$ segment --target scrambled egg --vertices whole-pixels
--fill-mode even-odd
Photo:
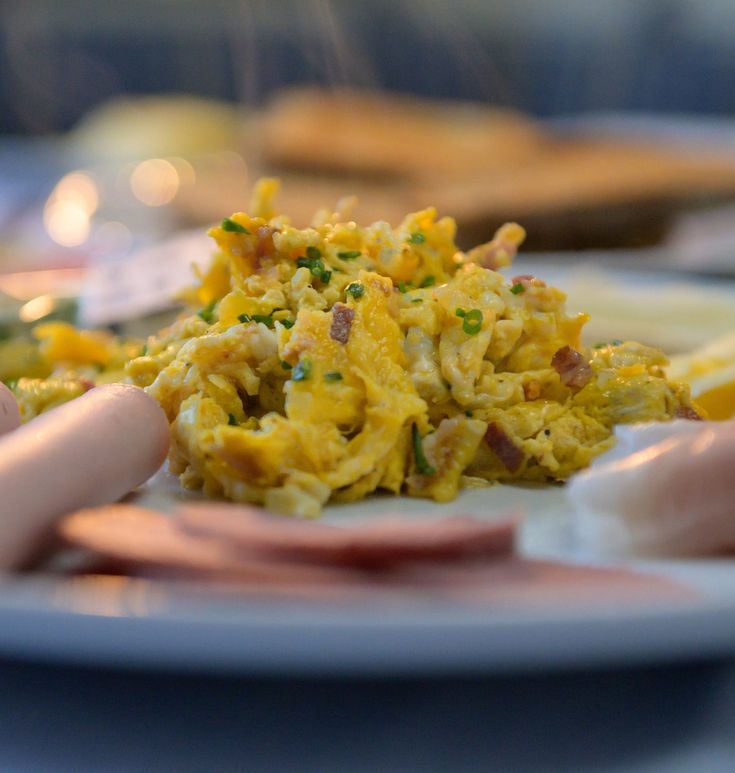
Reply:
[[[66,322],[54,321],[37,325],[33,330],[34,342],[16,338],[0,344],[0,379],[11,386],[18,400],[22,421],[28,421],[41,413],[79,396],[97,384],[112,383],[127,380],[124,371],[126,364],[141,352],[141,341],[121,340],[106,331],[83,331]]]
[[[145,353],[127,364],[127,377],[156,397],[170,418],[172,435],[170,465],[186,487],[202,489],[207,496],[260,503],[273,510],[314,517],[328,500],[353,501],[377,490],[450,501],[461,486],[513,480],[563,480],[611,445],[614,424],[665,419],[693,413],[686,387],[670,383],[664,377],[665,358],[659,351],[631,342],[582,352],[579,337],[586,315],[567,316],[564,293],[531,276],[508,281],[497,269],[508,266],[525,233],[515,223],[502,227],[491,242],[464,254],[455,247],[455,222],[428,209],[407,216],[396,229],[381,221],[362,228],[349,219],[349,201],[341,202],[336,212],[319,212],[310,228],[296,229],[273,209],[277,182],[264,179],[256,188],[250,214],[236,213],[210,231],[219,249],[191,297],[202,308],[147,341]]]

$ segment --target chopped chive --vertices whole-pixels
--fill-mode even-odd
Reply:
[[[351,295],[354,299],[358,299],[364,295],[365,289],[363,285],[359,283],[353,283],[348,285],[345,292]]]
[[[619,346],[623,344],[623,341],[619,339],[614,339],[609,342],[600,342],[594,345],[593,349],[601,349],[606,348],[610,346]]]
[[[321,259],[321,254],[319,250],[313,247],[309,247],[306,251],[308,256],[297,258],[296,263],[297,267],[303,267],[308,268],[311,274],[325,283],[329,282],[331,278],[331,272],[326,270]]]
[[[17,387],[18,379],[9,379],[1,383],[5,383],[5,384],[11,391],[15,391],[16,387]]]
[[[282,360],[280,363],[282,369],[287,370],[291,370],[293,366],[289,363],[286,361]]]
[[[398,288],[401,293],[405,293],[409,290],[410,284],[406,284],[406,282],[402,280],[398,282]]]
[[[413,304],[419,304],[423,302],[423,299],[421,298],[414,298],[416,299],[412,299],[411,302]]]
[[[510,288],[510,292],[517,295],[522,293],[525,292],[525,286],[521,283],[516,283]]]
[[[294,321],[289,319],[282,319],[284,320],[279,320],[280,324],[285,328],[287,329],[291,329],[294,325]]]
[[[415,422],[412,426],[412,437],[414,456],[416,467],[419,473],[429,476],[436,474],[436,469],[430,465],[424,454],[421,435]]]
[[[302,359],[293,367],[292,374],[292,381],[303,381],[308,379],[311,373],[312,365],[310,360],[306,359]]]
[[[350,250],[348,251],[342,251],[337,253],[338,257],[343,260],[353,260],[361,256],[361,251],[357,250]]]
[[[238,423],[235,416],[231,413],[229,413],[228,416],[228,425],[232,426],[236,426],[239,424]]]
[[[216,300],[212,300],[207,306],[203,308],[198,312],[198,316],[206,322],[211,323],[214,318],[214,308],[216,304]]]
[[[332,371],[325,373],[324,378],[327,381],[334,382],[343,380],[343,377],[341,373],[337,371]]]
[[[147,345],[144,344],[140,351],[139,355],[140,357],[145,356],[146,356],[148,352],[148,348]]]
[[[464,314],[463,325],[463,329],[466,334],[471,335],[475,335],[481,330],[483,319],[483,313],[478,309],[472,309]]]
[[[436,281],[435,277],[432,275],[428,275],[430,276],[425,277],[423,281],[419,285],[420,288],[426,288],[430,287],[434,285]]]
[[[238,315],[238,320],[242,323],[248,323],[252,321],[252,320],[251,316],[245,313]]]
[[[469,418],[472,418],[473,414],[474,413],[470,410],[465,410],[465,416]]]
[[[458,307],[455,312],[456,316],[459,317],[464,318],[466,315],[466,311],[463,309]]]
[[[272,315],[261,315],[256,314],[252,315],[252,321],[264,324],[268,327],[272,329],[274,326],[274,321]]]
[[[419,244],[424,243],[426,238],[424,234],[420,232],[414,232],[409,236],[408,241],[414,244]]]
[[[250,234],[251,232],[246,228],[240,224],[230,218],[226,218],[221,221],[220,226],[224,231],[245,234]]]

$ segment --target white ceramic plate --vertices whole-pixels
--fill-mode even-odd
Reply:
[[[357,674],[490,672],[724,656],[735,652],[735,560],[635,562],[626,566],[683,582],[700,594],[694,599],[632,605],[608,599],[594,606],[514,609],[456,603],[424,597],[345,604],[256,600],[188,586],[172,586],[141,580],[101,580],[97,582],[34,576],[6,578],[0,582],[0,656],[159,669],[191,669],[235,673],[302,673]],[[325,518],[344,524],[390,510],[411,517],[435,517],[458,511],[489,517],[510,508],[522,508],[527,515],[520,536],[520,551],[527,556],[595,564],[594,557],[578,555],[571,539],[563,488],[495,487],[465,491],[452,505],[439,505],[421,500],[376,497],[360,504],[328,508]],[[610,275],[624,290],[632,309],[649,293],[683,282],[661,275],[617,272]],[[142,503],[165,508],[182,495],[175,482],[161,474],[141,494]],[[538,274],[563,287],[572,287],[579,270],[548,265]],[[692,284],[704,309],[710,291],[718,290],[718,301],[733,294],[732,285]],[[642,339],[649,328],[645,313],[637,323]],[[702,335],[711,336],[722,321],[718,316]],[[579,293],[571,295],[573,306],[592,298]],[[681,307],[662,311],[675,318]]]
[[[512,609],[453,603],[424,597],[345,604],[256,600],[210,592],[202,588],[165,585],[138,579],[90,581],[41,577],[14,577],[0,584],[0,655],[52,661],[167,670],[174,669],[231,673],[330,674],[489,673],[692,659],[728,655],[735,649],[735,561],[692,561],[635,564],[639,570],[678,580],[699,591],[697,599],[633,605],[607,600],[595,606]],[[521,532],[521,549],[526,555],[595,563],[571,549],[563,488],[494,487],[464,492],[453,505],[443,506],[410,499],[375,498],[356,506],[330,508],[327,519],[344,524],[390,509],[412,517],[433,517],[459,511],[492,518],[499,511],[520,506],[528,513]],[[171,493],[160,480],[142,498],[153,506],[170,500]]]

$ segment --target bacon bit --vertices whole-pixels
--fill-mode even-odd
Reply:
[[[562,384],[573,389],[580,389],[586,385],[593,377],[593,372],[589,363],[581,353],[569,346],[566,346],[559,349],[554,355],[551,361],[551,366],[559,373]]]
[[[535,380],[532,380],[523,385],[524,397],[526,401],[532,401],[538,399],[541,394],[541,385],[539,381]]]
[[[525,274],[523,275],[519,275],[512,277],[511,282],[512,285],[521,284],[525,289],[529,289],[531,287],[545,287],[546,285],[544,281],[530,274]]]
[[[675,411],[675,417],[686,420],[698,421],[702,421],[703,417],[691,406],[682,406]]]
[[[333,306],[333,317],[330,329],[330,338],[345,345],[349,339],[350,332],[355,313],[354,309],[339,303]]]
[[[78,379],[78,380],[84,391],[87,392],[94,388],[95,384],[89,379],[83,376]]]
[[[273,239],[273,235],[279,232],[279,229],[269,226],[260,226],[256,232],[257,239],[256,248],[256,258],[271,257],[275,251],[275,247]]]
[[[499,424],[495,422],[490,422],[485,433],[485,440],[489,447],[497,456],[509,472],[513,473],[517,471],[523,461],[524,457],[523,451],[515,444]]]

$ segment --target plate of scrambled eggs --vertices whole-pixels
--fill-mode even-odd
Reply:
[[[380,221],[363,227],[350,219],[351,199],[317,213],[310,227],[298,228],[276,210],[277,180],[260,180],[248,212],[235,213],[210,230],[216,248],[213,259],[187,297],[193,309],[143,344],[76,330],[63,323],[50,323],[35,330],[41,346],[24,362],[29,374],[13,384],[26,419],[103,381],[126,380],[145,388],[163,407],[171,424],[172,448],[168,464],[186,489],[201,490],[205,496],[261,504],[271,510],[303,517],[317,517],[327,503],[352,503],[379,491],[448,502],[462,489],[512,481],[563,481],[612,445],[615,424],[698,416],[686,386],[667,380],[661,351],[635,342],[610,341],[588,349],[579,340],[588,315],[567,313],[564,293],[532,275],[504,275],[525,235],[513,222],[500,228],[491,241],[464,252],[455,245],[455,222],[430,208],[408,215],[396,227]]]

